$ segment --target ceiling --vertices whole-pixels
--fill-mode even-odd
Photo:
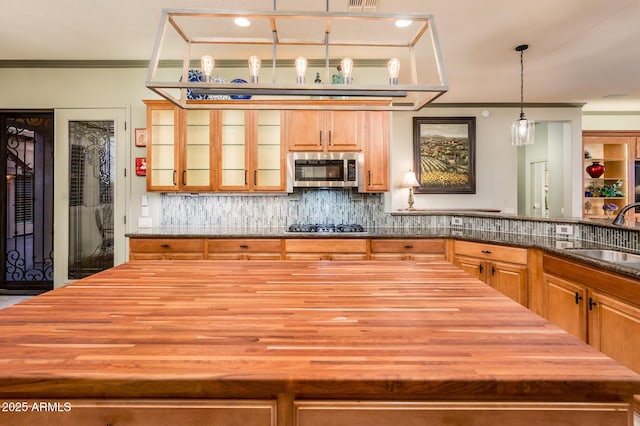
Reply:
[[[377,11],[383,13],[427,13],[434,14],[450,88],[436,103],[517,103],[520,99],[520,58],[514,47],[526,43],[530,46],[524,55],[525,103],[580,103],[588,111],[640,111],[640,0],[377,0]],[[273,0],[113,0],[106,2],[79,0],[0,0],[1,12],[0,19],[0,59],[5,65],[13,60],[146,60],[150,58],[162,8],[253,10],[273,10]],[[326,0],[277,0],[278,10],[299,10],[304,3],[304,10],[324,11]],[[347,11],[348,0],[330,0],[330,11]]]

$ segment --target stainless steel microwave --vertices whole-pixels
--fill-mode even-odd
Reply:
[[[288,154],[287,163],[287,181],[288,191],[292,192],[293,188],[298,187],[313,187],[320,188],[325,187],[329,188],[334,187],[338,188],[353,187],[358,187],[359,174],[358,169],[362,161],[362,153],[352,152],[296,152]]]

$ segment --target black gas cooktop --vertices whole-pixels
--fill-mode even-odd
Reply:
[[[364,232],[365,231],[362,225],[356,224],[293,224],[288,227],[288,232],[301,232],[334,233]]]

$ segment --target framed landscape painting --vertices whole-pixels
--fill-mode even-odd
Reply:
[[[475,193],[475,117],[413,117],[414,148],[414,168],[420,186],[415,189],[415,193],[431,193],[435,194],[456,193]]]

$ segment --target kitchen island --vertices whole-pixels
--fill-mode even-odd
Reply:
[[[0,311],[0,424],[169,424],[175,418],[176,424],[312,426],[327,424],[335,425],[462,424],[484,425],[549,424],[631,425],[633,394],[640,394],[640,376],[445,261],[420,262],[370,261],[164,261],[132,261]]]

